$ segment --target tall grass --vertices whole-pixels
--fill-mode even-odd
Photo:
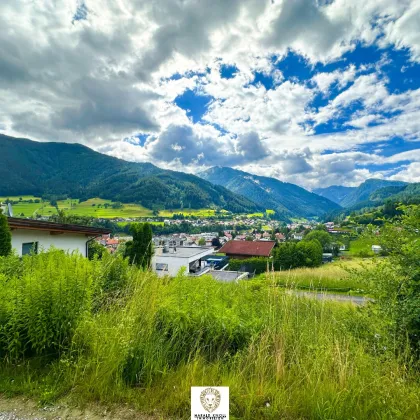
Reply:
[[[87,261],[75,255],[66,256],[56,252],[19,260],[12,257],[0,259],[1,297],[9,301],[1,307],[1,331],[0,350],[3,356],[0,391],[21,392],[40,398],[44,402],[67,395],[77,403],[96,401],[119,404],[128,402],[143,412],[159,412],[165,417],[189,418],[190,387],[204,385],[228,385],[231,393],[230,411],[233,419],[323,418],[346,419],[418,418],[420,412],[419,399],[420,384],[409,353],[397,358],[393,350],[393,339],[383,334],[385,320],[367,318],[363,309],[332,302],[311,300],[285,293],[283,289],[270,287],[262,282],[218,283],[209,277],[190,278],[180,275],[174,279],[162,278],[126,265],[123,260]],[[43,310],[43,316],[28,317],[37,312],[34,304],[26,311],[19,306],[22,300],[29,302],[35,289]],[[58,351],[47,357],[47,348],[59,342]],[[11,340],[19,342],[11,358],[9,347]],[[29,328],[41,330],[40,338],[28,333]],[[66,339],[56,339],[63,328]],[[17,289],[21,298],[18,302],[13,300]],[[52,328],[51,336],[44,333],[48,328]]]
[[[279,286],[283,286],[289,288],[293,288],[308,289],[320,291],[348,292],[355,293],[366,293],[366,283],[356,276],[352,275],[352,271],[359,270],[366,266],[370,265],[373,263],[357,259],[355,260],[337,261],[337,262],[325,264],[320,267],[314,268],[301,268],[267,273],[261,276],[262,279],[269,279]]]

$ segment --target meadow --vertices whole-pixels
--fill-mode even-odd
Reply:
[[[366,285],[356,276],[351,274],[356,270],[361,270],[374,264],[372,261],[365,261],[357,258],[349,260],[340,260],[314,268],[299,268],[291,270],[279,271],[261,275],[261,278],[275,282],[276,285],[292,289],[309,289],[315,291],[329,291],[337,293],[363,294],[367,294]]]
[[[348,255],[360,257],[372,257],[375,255],[372,250],[371,247],[377,243],[374,238],[361,235],[357,239],[350,241],[349,246]]]
[[[153,217],[153,211],[138,204],[130,203],[123,203],[120,208],[115,208],[115,202],[108,200],[97,198],[92,198],[81,202],[75,199],[58,200],[57,205],[60,210],[64,210],[67,214],[81,216],[103,218],[130,218]],[[9,199],[19,203],[13,204],[14,216],[33,217],[37,215],[44,216],[50,216],[57,213],[57,209],[47,201],[42,201],[40,197],[30,196],[15,196],[11,197],[4,197],[0,198],[0,202]],[[214,209],[174,209],[170,210],[163,210],[158,213],[160,217],[172,218],[173,215],[182,213],[187,216],[204,217],[213,217],[216,213]],[[37,204],[28,200],[40,200]],[[21,197],[22,202],[18,202]]]
[[[106,255],[103,261],[89,261],[77,255],[67,255],[57,251],[20,259],[13,256],[0,258],[0,392],[10,396],[19,394],[38,400],[42,406],[65,399],[78,406],[93,403],[130,407],[137,413],[149,414],[155,418],[190,419],[190,385],[225,385],[230,387],[230,411],[232,419],[417,419],[420,413],[420,383],[416,365],[409,350],[396,352],[394,339],[386,331],[386,320],[373,314],[369,309],[341,303],[314,300],[288,293],[271,279],[234,284],[218,283],[210,277],[188,278],[180,273],[175,279],[159,278],[153,273],[132,267],[120,257]]]

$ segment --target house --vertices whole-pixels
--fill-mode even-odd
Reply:
[[[280,242],[284,242],[286,238],[285,237],[282,233],[276,233],[275,236],[276,240]]]
[[[152,259],[152,269],[160,276],[168,275],[171,276],[176,276],[181,268],[184,268],[189,275],[198,276],[210,271],[210,266],[202,259],[205,257],[214,253],[213,248],[205,247],[175,247],[171,248],[167,246],[155,248],[155,253]]]
[[[302,240],[304,236],[303,233],[294,233],[293,235],[292,233],[292,237],[294,240],[298,240],[298,241]]]
[[[326,263],[334,261],[333,260],[333,254],[331,253],[323,253],[322,256],[322,263]]]
[[[372,245],[371,249],[374,253],[375,254],[380,254],[382,250],[382,247],[379,245]]]
[[[237,241],[229,241],[220,248],[219,253],[223,253],[227,256],[231,258],[239,259],[243,259],[255,257],[269,257],[273,248],[274,248],[276,241]]]
[[[107,240],[105,245],[106,247],[110,252],[110,253],[114,253],[117,249],[119,245],[119,240],[115,238],[111,239],[109,239]]]
[[[229,262],[229,258],[227,256],[215,255],[209,255],[203,258],[202,257],[202,261],[205,261],[208,265],[216,270],[223,270],[227,266]]]
[[[51,223],[53,222],[26,219],[9,217],[8,222],[12,236],[12,248],[16,251],[19,256],[30,254],[32,252],[36,253],[42,250],[47,250],[52,247],[69,252],[78,251],[86,258],[88,254],[87,251],[89,242],[94,239],[110,233],[111,231],[107,229],[67,224]]]

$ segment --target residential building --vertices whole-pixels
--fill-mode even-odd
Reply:
[[[205,247],[175,247],[171,248],[167,246],[155,248],[155,252],[152,258],[152,269],[160,276],[168,275],[171,276],[176,276],[181,269],[184,268],[187,274],[197,276],[210,271],[210,267],[203,258],[214,253],[213,248]]]
[[[109,234],[110,230],[106,229],[75,225],[55,223],[44,221],[16,218],[9,217],[8,222],[12,236],[12,248],[16,251],[19,256],[39,252],[42,250],[48,251],[51,247],[69,252],[77,251],[85,257],[88,255],[88,243],[92,240],[103,235]]]
[[[273,248],[274,248],[276,241],[235,241],[230,241],[225,244],[220,248],[219,253],[225,253],[228,257],[236,259],[243,259],[255,257],[269,257]]]
[[[380,254],[382,250],[382,247],[379,245],[372,245],[371,250],[376,254]]]

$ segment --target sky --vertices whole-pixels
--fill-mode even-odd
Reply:
[[[371,177],[420,183],[420,0],[50,0],[1,0],[0,8],[0,133],[42,141],[81,143],[103,153],[131,161],[151,162],[160,167],[195,173],[213,166],[227,166],[297,184],[309,189],[334,185],[357,185]]]

